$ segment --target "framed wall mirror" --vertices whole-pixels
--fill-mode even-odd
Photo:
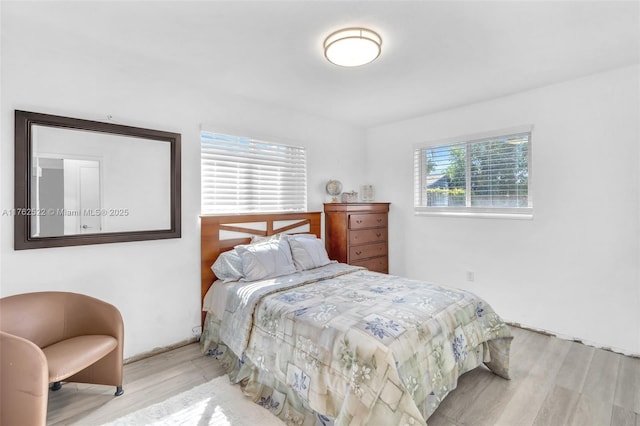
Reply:
[[[174,238],[181,237],[180,154],[181,134],[102,122],[15,110],[15,189],[14,246],[15,250]]]

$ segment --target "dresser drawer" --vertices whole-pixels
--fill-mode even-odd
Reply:
[[[357,246],[351,247],[349,251],[350,257],[349,256],[350,261],[355,261],[369,258],[379,256],[387,256],[387,244],[384,242],[378,243],[361,246]]]
[[[380,242],[387,242],[387,228],[380,228],[378,229],[367,229],[363,230],[349,231],[349,243],[353,245],[357,245],[362,244]]]
[[[350,214],[349,217],[349,229],[360,229],[376,227],[387,227],[387,214]]]
[[[388,259],[387,255],[382,257],[379,257],[361,261],[351,262],[352,265],[358,266],[362,266],[372,271],[384,273],[388,273]]]

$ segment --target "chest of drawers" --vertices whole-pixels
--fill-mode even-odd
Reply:
[[[340,262],[354,265],[363,266],[373,271],[388,273],[388,219],[389,203],[324,203],[325,221],[325,243],[329,257]]]

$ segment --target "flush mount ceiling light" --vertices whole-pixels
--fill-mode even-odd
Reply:
[[[368,64],[377,58],[381,52],[382,38],[375,32],[365,28],[347,28],[335,32],[329,35],[324,42],[324,56],[332,63],[340,66],[353,67]]]

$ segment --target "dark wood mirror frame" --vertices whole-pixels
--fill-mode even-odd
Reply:
[[[181,134],[115,124],[16,110],[15,115],[15,200],[14,223],[14,249],[16,250],[96,244],[176,238],[181,238]],[[127,136],[170,143],[170,207],[171,211],[170,227],[166,229],[67,235],[47,237],[31,237],[31,192],[32,125],[39,125]]]

